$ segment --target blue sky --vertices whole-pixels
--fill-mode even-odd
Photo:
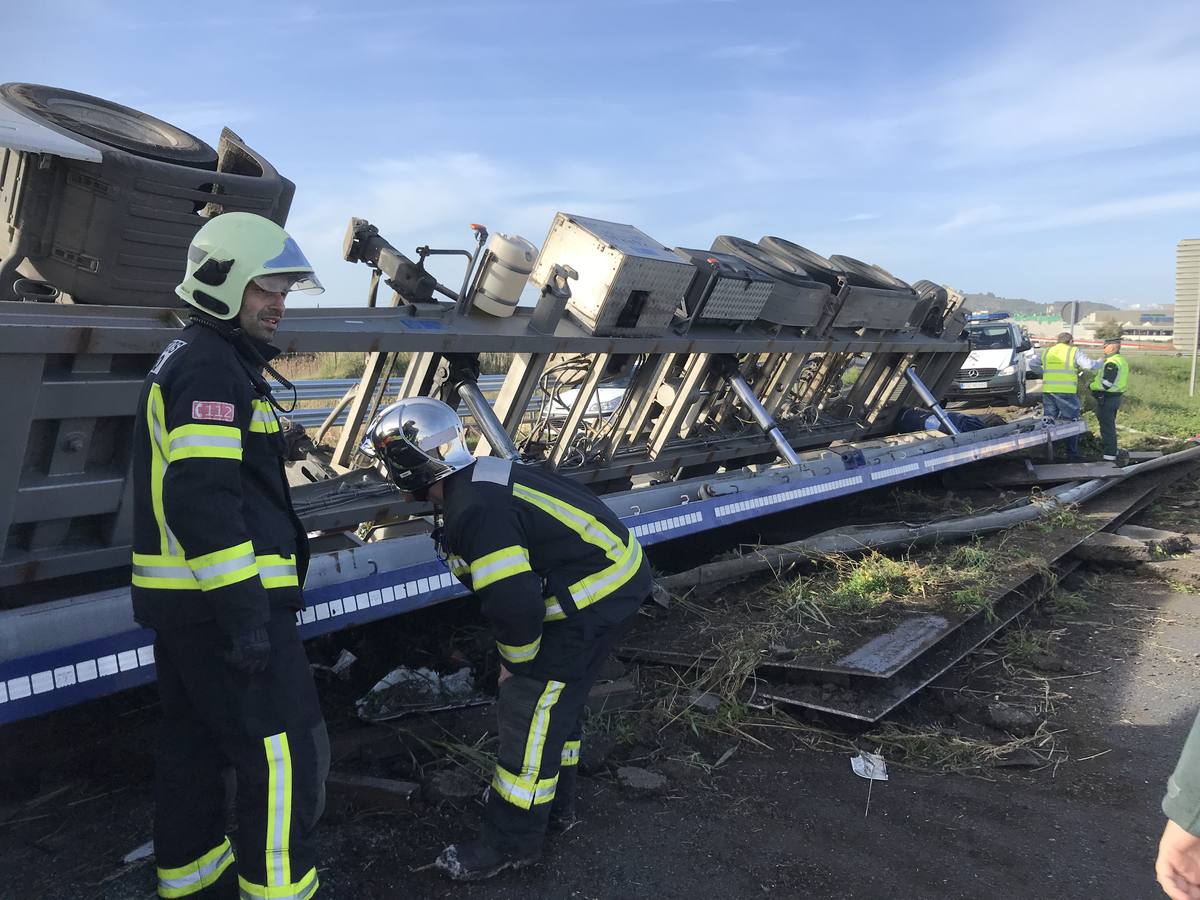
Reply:
[[[1172,301],[1176,242],[1200,234],[1200,114],[1200,8],[1193,2],[756,2],[752,0],[614,0],[603,2],[264,3],[235,5],[47,1],[8,9],[0,80],[46,83],[107,97],[165,118],[213,143],[226,123],[298,185],[289,226],[329,287],[321,305],[362,303],[368,272],[340,260],[341,237],[350,216],[367,218],[409,255],[417,245],[468,246],[470,221],[541,242],[557,209],[634,224],[668,245],[707,247],[716,234],[778,234],[825,254],[842,253],[875,262],[910,281],[925,277],[966,289],[1046,301],[1089,299],[1129,304]],[[454,268],[442,268],[443,281],[457,284]]]

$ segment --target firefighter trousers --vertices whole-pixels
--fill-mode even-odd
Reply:
[[[271,643],[270,661],[265,672],[248,676],[231,669],[224,661],[225,639],[213,621],[157,632],[155,645],[157,676],[163,714],[155,783],[155,841],[159,897],[309,898],[318,890],[313,830],[324,808],[324,785],[329,765],[329,743],[309,666],[292,611],[274,611],[267,627]],[[236,772],[237,859],[226,832],[223,770],[230,765]]]
[[[567,818],[574,813],[575,785],[587,696],[604,662],[643,599],[610,597],[568,620],[545,624],[537,657],[528,674],[513,674],[500,685],[498,703],[499,745],[498,760],[483,817],[483,842],[512,856],[532,856],[540,852],[551,813]]]

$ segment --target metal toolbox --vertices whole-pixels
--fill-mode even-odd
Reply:
[[[740,257],[720,252],[683,248],[676,248],[676,252],[696,265],[697,273],[684,299],[683,314],[688,320],[711,321],[752,321],[758,319],[773,290],[774,280],[770,275]]]
[[[558,212],[533,269],[531,281],[543,287],[555,264],[567,265],[578,271],[578,280],[571,283],[572,296],[567,306],[567,313],[592,334],[608,336],[642,336],[666,332],[695,273],[695,267],[672,250],[632,226]]]

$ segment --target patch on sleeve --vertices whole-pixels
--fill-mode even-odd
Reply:
[[[170,357],[178,350],[187,345],[186,341],[178,339],[171,341],[161,352],[152,369],[150,370],[152,374],[159,374],[163,366]]]
[[[196,420],[202,420],[224,422],[233,422],[235,417],[235,408],[233,404],[225,402],[195,400],[192,404],[192,418]]]

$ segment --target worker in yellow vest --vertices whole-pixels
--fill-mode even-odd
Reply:
[[[1107,461],[1117,460],[1118,447],[1115,422],[1117,413],[1128,385],[1129,365],[1121,354],[1121,340],[1112,339],[1105,342],[1104,349],[1105,357],[1103,366],[1095,375],[1090,386],[1096,405],[1103,447],[1103,459]]]
[[[1078,372],[1094,370],[1099,366],[1098,362],[1088,357],[1073,344],[1073,336],[1068,332],[1060,332],[1055,345],[1042,349],[1043,379],[1043,403],[1045,416],[1060,421],[1078,421],[1081,415],[1081,406],[1078,391]],[[1078,457],[1078,434],[1066,439],[1068,458]]]

